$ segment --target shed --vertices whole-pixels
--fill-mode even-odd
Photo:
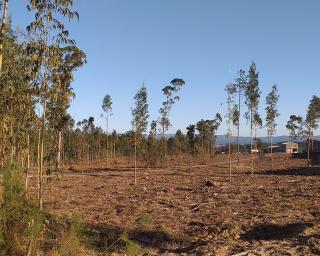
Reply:
[[[276,153],[283,152],[283,150],[281,146],[275,145],[271,145],[273,146],[268,146],[268,147],[264,149],[264,153],[271,153],[271,149],[272,149],[272,153]]]
[[[312,163],[315,164],[320,164],[320,141],[313,140],[312,143]]]
[[[288,154],[298,153],[299,151],[299,147],[298,143],[292,142],[286,142],[281,144],[282,152],[284,152]]]

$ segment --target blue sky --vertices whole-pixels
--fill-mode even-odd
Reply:
[[[222,104],[226,99],[224,88],[226,84],[232,82],[240,68],[247,69],[254,59],[260,74],[260,85],[262,92],[260,113],[265,116],[264,106],[265,98],[274,83],[278,85],[280,96],[279,108],[281,115],[278,120],[278,135],[287,135],[285,124],[291,113],[304,115],[309,101],[314,94],[319,96],[320,52],[320,0],[268,0],[263,1],[249,0],[76,0],[74,7],[80,14],[80,22],[73,21],[67,25],[71,35],[77,42],[78,47],[87,53],[88,64],[76,73],[73,85],[76,95],[70,110],[73,117],[78,121],[93,115],[98,125],[105,125],[100,116],[102,98],[109,93],[113,99],[113,115],[110,122],[110,126],[120,132],[130,130],[131,113],[130,109],[134,103],[133,97],[144,81],[149,91],[150,120],[157,119],[162,100],[161,88],[169,83],[174,77],[182,77],[187,83],[180,93],[182,99],[174,106],[171,115],[172,125],[170,132],[180,129],[185,130],[186,126],[203,118],[210,119],[218,112],[224,115],[226,111],[226,105]],[[10,1],[9,12],[16,26],[25,27],[32,17],[26,10],[22,0]],[[249,128],[243,124],[242,135],[249,135]],[[226,133],[226,125],[223,125],[218,134]],[[267,132],[263,130],[258,133],[263,136]]]

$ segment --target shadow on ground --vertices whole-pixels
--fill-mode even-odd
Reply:
[[[277,224],[260,224],[251,229],[245,233],[241,235],[241,239],[245,241],[249,241],[270,240],[281,240],[293,238],[297,237],[300,234],[307,228],[312,226],[312,224],[310,223],[292,223],[290,224],[281,225]]]
[[[297,176],[320,176],[320,167],[308,167],[310,168],[304,167],[306,168],[300,168],[275,170],[268,170],[259,172],[258,174],[265,175],[271,175],[288,176],[292,175]]]
[[[194,249],[194,245],[189,248],[189,247],[185,245],[189,243],[180,240],[175,238],[167,232],[161,229],[150,230],[145,228],[138,228],[130,230],[127,230],[114,226],[96,225],[98,226],[87,226],[84,234],[87,241],[88,247],[99,253],[103,253],[121,250],[125,250],[126,242],[122,238],[124,234],[131,241],[137,244],[143,248],[151,248],[155,249],[160,252],[175,251],[175,250],[183,252]],[[182,249],[171,249],[177,247]]]

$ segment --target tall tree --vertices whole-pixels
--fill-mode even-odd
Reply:
[[[63,132],[69,125],[72,119],[70,115],[67,112],[70,105],[71,100],[74,96],[74,93],[71,84],[73,80],[73,72],[86,63],[85,55],[83,51],[74,46],[62,47],[64,48],[57,49],[57,55],[56,59],[57,63],[54,71],[52,77],[52,86],[51,93],[53,96],[48,99],[48,117],[49,123],[51,127],[56,134],[57,138],[56,151],[56,169],[60,169],[61,157],[62,142],[63,138]]]
[[[158,149],[159,144],[157,138],[156,139],[157,133],[157,121],[153,120],[150,125],[150,131],[148,137],[147,143],[148,147],[148,155],[147,153],[148,159],[148,163],[149,167],[157,167],[158,161],[159,151],[159,147]]]
[[[255,121],[254,117],[256,113],[258,113],[259,100],[260,98],[261,92],[259,88],[259,74],[256,70],[256,65],[253,61],[249,69],[248,76],[248,80],[247,84],[245,88],[245,95],[246,99],[245,104],[247,105],[248,111],[248,116],[250,124],[250,135],[251,141],[250,139],[251,159],[251,172],[253,173],[254,169],[253,168],[253,130],[255,122]]]
[[[170,83],[170,85],[166,86],[162,89],[163,95],[165,96],[165,100],[162,104],[162,106],[159,111],[160,115],[159,123],[161,127],[161,165],[163,168],[163,162],[165,147],[165,135],[171,125],[169,117],[170,112],[173,106],[180,98],[177,94],[185,84],[184,80],[180,78],[174,78]]]
[[[38,202],[40,210],[44,209],[42,200],[43,188],[42,180],[43,172],[44,144],[46,126],[46,120],[47,102],[52,84],[50,82],[50,77],[53,73],[53,68],[56,63],[55,61],[56,51],[61,44],[75,44],[74,40],[69,39],[69,33],[60,19],[61,17],[65,17],[70,20],[75,17],[79,18],[78,13],[72,10],[71,7],[73,3],[73,0],[41,0],[39,1],[29,0],[27,6],[29,11],[35,13],[35,20],[31,22],[27,29],[31,36],[36,37],[36,42],[34,43],[34,47],[38,56],[35,55],[35,59],[38,63],[37,76],[34,82],[35,87],[39,87],[39,102],[42,106],[42,120],[40,137],[39,142],[39,149],[38,186]]]
[[[245,90],[247,83],[247,78],[244,70],[240,69],[238,76],[235,81],[234,85],[238,94],[238,104],[234,105],[233,116],[233,123],[237,128],[237,147],[238,159],[238,163],[240,163],[240,123],[241,113],[242,95],[244,90]]]
[[[267,95],[266,100],[266,109],[265,107],[266,113],[266,121],[267,133],[270,139],[270,145],[271,161],[271,165],[273,171],[273,156],[272,145],[273,143],[272,138],[276,133],[276,126],[277,128],[276,118],[280,115],[277,107],[279,99],[279,97],[278,90],[276,85],[274,85],[271,92]]]
[[[104,98],[102,104],[102,108],[105,113],[106,125],[106,149],[107,165],[107,169],[109,166],[109,117],[111,116],[112,112],[112,99],[110,95],[108,93]]]
[[[8,9],[8,4],[9,0],[4,0],[3,10],[2,21],[1,19],[0,36],[0,80],[2,75],[3,55],[3,45],[4,35],[6,24]]]
[[[186,126],[187,134],[187,138],[189,143],[190,151],[192,155],[195,155],[195,138],[196,140],[195,133],[195,125],[192,125],[192,124],[187,127]]]
[[[232,131],[231,126],[233,122],[234,124],[234,115],[233,111],[235,110],[234,105],[234,95],[237,91],[237,87],[236,86],[232,84],[227,84],[225,90],[227,94],[227,116],[226,114],[227,119],[227,123],[228,129],[227,134],[228,142],[228,146],[229,166],[229,179],[231,182],[232,170],[231,151],[231,147]]]
[[[314,130],[318,128],[319,127],[320,111],[320,98],[314,95],[310,101],[308,108],[308,109],[305,122],[306,127],[307,143],[308,164],[308,168],[310,165],[310,151],[312,147],[312,145]]]
[[[139,91],[138,91],[134,97],[135,102],[135,106],[132,110],[132,117],[133,115],[132,123],[133,129],[135,133],[135,169],[134,181],[136,185],[137,183],[137,144],[141,145],[142,137],[142,133],[146,131],[148,123],[149,113],[148,113],[147,92],[147,88],[143,85]]]

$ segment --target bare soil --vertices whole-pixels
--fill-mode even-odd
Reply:
[[[198,159],[178,161],[176,167],[153,170],[145,168],[138,168],[138,185],[133,185],[134,175],[132,168],[126,168],[126,160],[117,162],[113,168],[106,168],[106,162],[99,162],[89,165],[74,166],[66,172],[60,181],[49,182],[45,186],[45,208],[62,216],[80,215],[89,228],[88,236],[92,236],[95,255],[125,255],[123,244],[119,239],[122,234],[126,233],[129,239],[149,250],[146,255],[320,255],[320,167],[306,168],[306,160],[294,159],[282,154],[274,154],[274,170],[271,171],[271,157],[256,157],[254,161],[254,174],[251,173],[250,156],[244,156],[239,165],[236,160],[232,165],[233,179],[229,182],[228,156],[221,156],[211,159]]]

